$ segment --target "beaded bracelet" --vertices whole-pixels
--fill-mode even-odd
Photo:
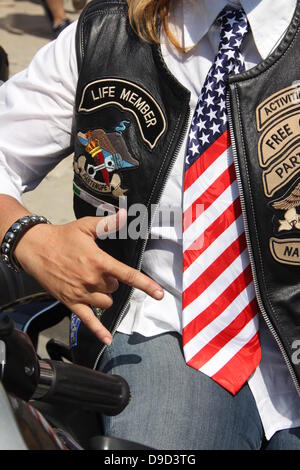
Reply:
[[[25,216],[17,220],[8,230],[5,235],[1,244],[1,256],[0,260],[4,263],[11,269],[16,272],[20,272],[22,269],[21,267],[13,255],[15,249],[19,241],[26,232],[32,227],[38,224],[45,224],[50,223],[45,217],[41,216],[33,215]]]

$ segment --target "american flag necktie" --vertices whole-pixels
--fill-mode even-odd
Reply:
[[[183,346],[185,358],[188,365],[206,374],[233,394],[237,393],[259,364],[261,357],[261,353],[258,332],[258,311],[244,229],[239,193],[233,160],[225,101],[227,76],[231,73],[241,73],[244,69],[244,60],[240,50],[241,44],[248,31],[248,22],[243,10],[227,6],[220,14],[218,20],[221,25],[219,50],[202,89],[195,111],[189,133],[185,166],[183,205],[183,292],[182,297],[183,319]]]

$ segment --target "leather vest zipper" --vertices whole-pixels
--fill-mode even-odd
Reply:
[[[248,225],[246,207],[241,178],[237,154],[237,148],[235,138],[233,122],[230,101],[230,93],[228,90],[226,98],[226,106],[228,114],[228,119],[231,142],[233,157],[237,180],[243,216],[243,220],[249,256],[253,277],[253,281],[257,300],[260,311],[267,325],[269,330],[276,341],[287,366],[297,391],[300,397],[300,385],[294,371],[288,355],[280,339],[269,318],[262,301],[258,284],[254,260]]]

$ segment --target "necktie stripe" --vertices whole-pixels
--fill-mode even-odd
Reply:
[[[217,281],[219,277],[236,260],[239,255],[237,253],[238,246],[241,250],[246,248],[246,241],[244,231],[235,241],[231,243],[227,249],[217,258],[210,265],[199,277],[184,290],[183,303],[184,308],[192,302],[206,290],[213,282]]]
[[[227,154],[228,156],[227,149],[204,171],[184,193],[184,212],[188,210],[206,190],[207,190],[214,180],[218,178],[228,167]]]
[[[208,228],[204,231],[203,236],[201,234],[203,244],[197,237],[193,244],[189,246],[184,254],[183,259],[183,270],[186,271],[192,263],[193,264],[202,253],[207,250],[210,245],[210,240],[214,235],[215,239],[222,235],[223,231],[230,227],[236,219],[238,221],[241,214],[241,205],[238,197]]]
[[[214,219],[219,217],[231,204],[234,200],[238,198],[239,194],[236,180],[204,211],[200,215],[197,219],[184,230],[183,243],[183,251],[184,251],[195,242],[196,239],[202,235],[211,224]]]
[[[197,353],[188,360],[189,364],[193,363],[193,367],[199,370],[205,363],[212,359],[215,354],[231,340],[236,337],[237,333],[241,331],[253,318],[252,308],[253,310],[256,306],[256,301],[254,300],[244,308],[236,317],[215,336],[211,339],[209,343],[205,342],[202,343],[198,340],[198,349]],[[187,352],[185,346],[185,353],[187,358]]]
[[[238,278],[240,274],[242,274],[249,264],[249,261],[246,248],[231,264],[231,265],[227,267],[217,279],[210,283],[208,287],[204,291],[203,289],[202,295],[198,297],[190,303],[188,304],[186,298],[184,306],[184,316],[186,320],[193,318],[195,314],[198,315],[202,311],[207,308],[210,303],[212,303],[223,294],[234,279]]]
[[[246,341],[247,341],[256,335],[257,331],[257,326],[255,320],[259,321],[257,317],[253,317],[252,321],[248,322],[244,328],[236,335],[220,350],[207,362],[202,366],[200,370],[204,373],[210,376],[214,375],[221,369],[244,347]]]
[[[195,201],[185,212],[183,218],[184,223],[183,230],[186,230],[196,219],[202,209],[203,211],[207,210],[214,201],[216,199],[223,194],[225,189],[233,183],[236,179],[234,164],[232,163],[229,168],[226,168],[221,175],[219,175]]]
[[[184,345],[184,350],[186,359],[189,360],[198,353],[197,352],[215,338],[219,331],[221,331],[229,325],[248,305],[254,298],[255,301],[255,293],[253,284],[250,284],[250,286],[246,286],[227,308],[215,318],[212,322],[208,324]],[[248,287],[248,296],[244,296],[244,290]],[[217,325],[218,330],[215,329]]]
[[[238,356],[236,355],[221,369],[215,374],[211,378],[235,395],[254,371],[261,359],[261,351],[258,332],[240,349]],[[235,374],[232,373],[233,370]]]
[[[227,129],[214,143],[212,147],[207,149],[202,155],[203,159],[202,158],[195,161],[195,164],[190,167],[185,171],[184,184],[184,191],[188,190],[193,184],[222,154],[230,145],[229,136]]]
[[[219,236],[215,236],[215,240],[207,246],[206,250],[203,250],[202,253],[198,255],[194,262],[190,264],[188,268],[186,269],[183,281],[183,289],[185,290],[189,288],[193,283],[197,279],[204,273],[209,266],[213,264],[232,243],[244,232],[243,227],[243,220],[241,215],[236,221],[236,223],[232,224],[224,231]]]
[[[227,121],[227,113],[225,101],[228,74],[244,71],[244,61],[240,49],[242,41],[248,30],[247,18],[242,10],[227,6],[219,16],[221,26],[219,50],[207,77],[197,104],[189,133],[185,166],[183,206],[183,292],[182,297],[183,319],[183,341],[185,358],[189,365],[210,376],[220,384],[235,394],[258,364],[260,349],[257,332],[258,328],[257,308],[248,251],[241,213],[241,209]]]
[[[215,301],[208,305],[206,308],[199,311],[189,318],[184,321],[186,322],[183,326],[183,343],[185,344],[191,340],[195,335],[203,329],[223,312],[245,288],[251,285],[252,279],[251,269],[249,265],[227,288],[227,289],[218,296]],[[248,296],[248,290],[247,292],[246,300]]]

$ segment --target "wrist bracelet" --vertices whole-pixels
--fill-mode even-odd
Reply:
[[[45,224],[50,223],[46,218],[42,216],[33,215],[29,215],[23,217],[19,219],[9,228],[4,237],[0,248],[1,252],[1,256],[0,260],[6,264],[9,268],[16,272],[20,272],[22,269],[21,267],[13,255],[15,249],[19,241],[26,232],[32,227],[38,224]]]

